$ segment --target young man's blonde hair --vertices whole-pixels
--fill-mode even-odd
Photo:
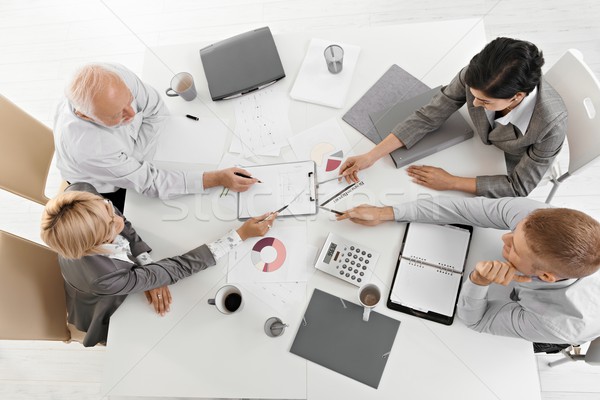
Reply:
[[[46,205],[42,216],[41,227],[41,238],[49,247],[65,258],[76,259],[89,255],[105,253],[101,246],[106,239],[111,233],[111,226],[107,221],[107,206],[102,197],[88,192],[70,191],[61,194],[49,201]]]
[[[110,65],[100,64],[87,64],[76,71],[73,76],[65,91],[65,95],[73,107],[78,111],[90,117],[95,117],[94,102],[94,96],[116,82],[121,82],[125,84],[122,78]]]
[[[527,217],[523,226],[524,233],[528,246],[540,260],[542,265],[534,265],[538,268],[546,269],[559,275],[563,278],[579,278],[593,274],[600,269],[600,223],[593,218],[582,212],[576,210],[564,208],[548,208],[535,210]]]

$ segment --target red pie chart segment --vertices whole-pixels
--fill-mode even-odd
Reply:
[[[326,172],[334,171],[335,170],[339,167],[342,162],[343,158],[343,151],[341,150],[335,153],[330,155],[327,160],[325,168]]]
[[[251,261],[256,268],[263,272],[273,272],[280,268],[283,264],[286,258],[286,249],[284,244],[278,239],[271,237],[266,237],[259,240],[253,247],[251,253]],[[267,261],[263,260],[262,250],[269,247],[272,247],[276,254],[275,260]]]
[[[326,168],[326,172],[328,172],[332,171],[336,169],[340,166],[341,162],[341,160],[332,159],[328,159],[327,161]]]

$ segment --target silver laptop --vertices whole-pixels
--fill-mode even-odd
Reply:
[[[471,128],[461,114],[457,111],[438,129],[427,134],[418,142],[409,149],[403,148],[398,149],[390,154],[397,168],[401,168],[418,160],[459,143],[472,137],[474,133]],[[370,114],[370,117],[374,124],[381,140],[388,136],[392,129],[399,123],[414,113],[414,112],[430,102],[434,95],[440,92],[442,86],[439,86],[414,97],[410,99],[398,102],[388,110]]]
[[[269,85],[286,76],[272,35],[268,26],[235,36],[206,47],[200,50],[200,55],[212,100],[219,100],[234,97],[254,91]]]

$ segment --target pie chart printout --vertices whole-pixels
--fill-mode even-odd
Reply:
[[[315,145],[312,149],[311,154],[311,159],[318,165],[316,166],[321,166],[323,162],[323,158],[325,154],[329,153],[335,150],[335,146],[330,143],[322,142]]]
[[[285,245],[278,239],[271,237],[266,237],[259,240],[253,247],[251,253],[251,260],[253,265],[259,270],[263,272],[272,272],[277,270],[284,264],[287,254]]]
[[[327,160],[325,168],[326,172],[334,171],[335,170],[341,165],[343,158],[343,151],[341,150],[331,155],[330,155]]]

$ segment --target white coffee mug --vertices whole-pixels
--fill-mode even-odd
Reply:
[[[359,290],[358,295],[360,304],[364,307],[363,316],[363,321],[368,321],[370,314],[371,310],[378,304],[381,298],[381,291],[378,286],[372,283],[363,285]]]
[[[224,314],[232,314],[240,311],[243,307],[243,298],[240,289],[233,285],[225,285],[218,290],[214,298],[208,299],[208,304],[215,305],[220,312]]]

